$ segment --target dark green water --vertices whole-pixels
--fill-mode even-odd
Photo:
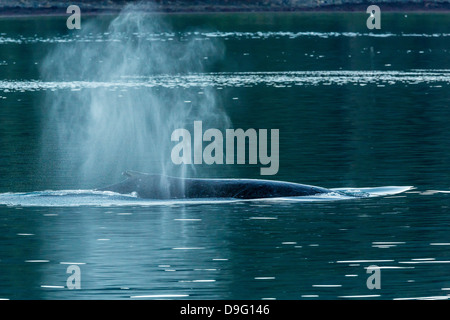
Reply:
[[[172,31],[153,34],[145,41],[167,44],[168,55],[186,39],[214,43],[220,50],[220,56],[201,56],[206,62],[202,71],[179,68],[167,78],[155,78],[151,75],[131,74],[126,86],[116,83],[89,87],[99,79],[76,72],[83,67],[74,63],[66,74],[42,75],[44,61],[51,50],[74,44],[101,53],[109,37],[103,33],[83,34],[67,30],[64,17],[1,18],[0,23],[0,241],[0,299],[133,299],[158,297],[196,299],[349,299],[353,297],[376,299],[425,297],[446,298],[450,284],[450,107],[450,14],[382,14],[382,30],[366,30],[366,14],[317,13],[313,14],[234,14],[172,15],[163,18]],[[337,188],[412,186],[416,188],[397,195],[350,200],[297,202],[270,202],[127,204],[94,199],[82,207],[75,197],[56,199],[44,193],[30,200],[34,193],[19,193],[47,190],[88,189],[118,181],[119,170],[152,168],[144,156],[138,160],[139,168],[115,167],[120,155],[112,154],[95,168],[111,168],[110,174],[93,175],[92,181],[80,179],[76,159],[90,156],[74,148],[63,148],[49,137],[59,134],[47,117],[51,102],[67,95],[78,99],[95,94],[109,86],[129,99],[136,94],[170,98],[171,104],[176,98],[201,104],[198,92],[213,92],[218,110],[224,110],[234,128],[280,129],[279,172],[267,178]],[[202,166],[187,173],[204,177],[260,178],[258,165]],[[69,290],[66,285],[68,265],[78,264],[81,271],[81,289]],[[368,290],[366,266],[381,266],[381,289]],[[103,17],[95,23],[107,26],[111,18]]]

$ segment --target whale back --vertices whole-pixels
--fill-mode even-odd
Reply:
[[[279,181],[248,179],[188,179],[185,188],[186,196],[190,198],[209,198],[207,197],[222,198],[253,199],[262,198],[306,196],[313,195],[320,193],[328,193],[330,190],[322,188],[311,186]]]
[[[182,178],[142,173],[132,171],[128,171],[123,174],[128,178],[117,184],[99,190],[110,191],[125,194],[136,193],[140,198],[157,199],[201,198],[226,198],[249,199],[284,197],[307,196],[332,192],[324,188],[288,182],[268,180],[250,179],[214,179]]]

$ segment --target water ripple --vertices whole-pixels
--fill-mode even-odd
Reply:
[[[199,32],[198,31],[192,32],[136,32],[131,35],[132,38],[148,41],[155,41],[162,42],[178,40],[185,41],[189,39],[202,40],[206,40],[216,38],[227,40],[252,40],[283,39],[314,38],[320,38],[324,39],[341,37],[348,38],[366,37],[373,38],[443,38],[450,37],[450,33],[398,33],[386,32],[382,33],[362,32],[327,32],[305,31],[298,32],[292,31],[281,31],[231,32],[221,31]],[[72,35],[58,35],[50,37],[26,36],[19,34],[9,36],[5,33],[0,34],[0,44],[17,44],[54,43],[70,43],[74,42],[93,43],[129,41],[130,34],[124,34],[116,33],[113,35],[108,32],[103,33],[86,34],[74,36]]]
[[[328,85],[364,85],[373,84],[383,86],[401,84],[407,85],[422,84],[450,84],[450,70],[422,70],[400,71],[366,70],[353,71],[348,70],[340,71],[301,71],[279,72],[234,72],[212,73],[168,74],[153,76],[129,76],[113,81],[50,81],[32,80],[24,81],[6,80],[0,81],[0,92],[20,92],[49,90],[53,91],[60,90],[69,90],[76,91],[84,89],[95,89],[100,88],[112,90],[122,89],[157,88],[193,88],[214,87],[218,88],[229,87],[251,87],[259,85],[273,87],[307,86]]]

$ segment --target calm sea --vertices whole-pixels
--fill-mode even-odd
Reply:
[[[65,17],[0,18],[0,299],[359,299],[450,298],[450,14],[382,13],[381,30],[367,30],[365,13],[251,13],[247,14],[191,14],[150,17],[140,25],[131,17],[82,17],[82,30],[67,30]],[[142,201],[134,197],[97,193],[93,189],[121,180],[120,171],[129,170],[180,172],[170,163],[170,131],[183,119],[212,120],[221,128],[279,129],[279,172],[274,176],[260,176],[260,165],[202,165],[185,169],[186,176],[276,179],[333,188],[390,190],[394,187],[413,187],[379,196],[353,199],[327,198],[298,201]],[[381,289],[370,289],[367,282],[378,281]],[[369,266],[378,266],[377,280],[372,275]],[[68,289],[72,283],[80,283],[80,289]]]

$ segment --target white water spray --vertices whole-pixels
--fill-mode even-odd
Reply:
[[[78,181],[80,186],[84,183],[93,185],[106,182],[116,181],[121,172],[128,169],[169,175],[184,176],[189,168],[174,166],[170,158],[172,145],[171,134],[175,128],[188,127],[196,120],[202,120],[207,126],[219,128],[229,127],[228,117],[220,107],[214,89],[210,87],[190,89],[182,88],[171,89],[146,87],[134,88],[132,84],[135,80],[158,75],[175,75],[204,72],[206,67],[205,63],[211,63],[223,56],[223,47],[217,39],[197,40],[193,38],[177,37],[175,31],[171,41],[154,40],[155,34],[172,33],[169,25],[163,21],[160,15],[144,13],[136,5],[128,7],[105,26],[103,20],[83,21],[83,29],[72,33],[75,41],[57,44],[54,49],[45,59],[42,69],[42,76],[45,81],[98,81],[110,83],[132,80],[129,87],[106,86],[98,88],[72,89],[48,91],[44,108],[45,118],[44,126],[43,161],[46,170],[54,169],[67,177],[71,176]],[[99,40],[86,43],[76,38],[85,39],[90,37]]]

